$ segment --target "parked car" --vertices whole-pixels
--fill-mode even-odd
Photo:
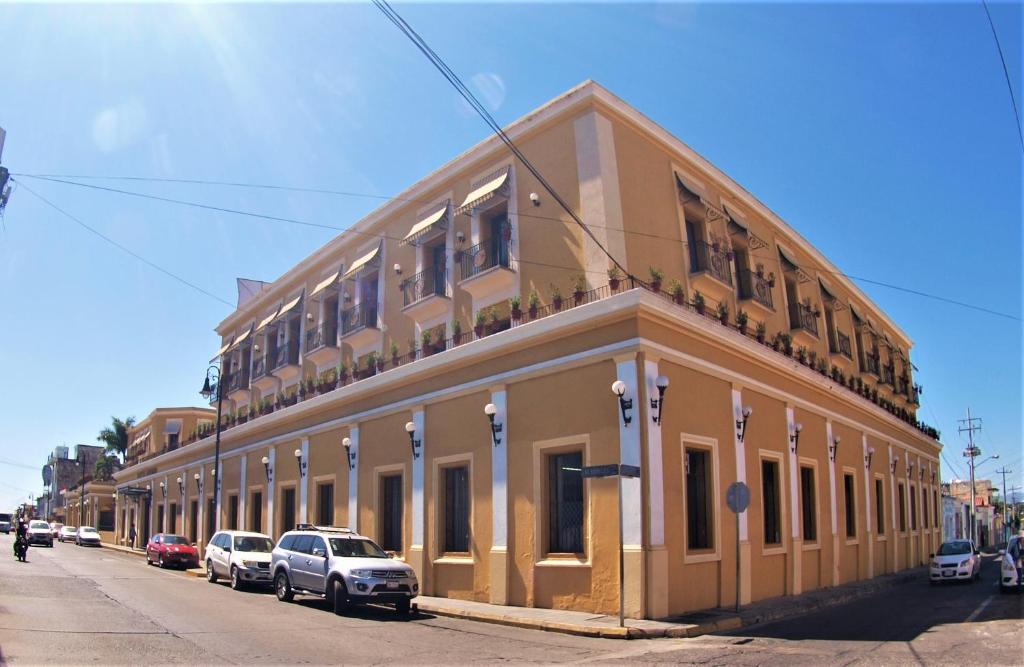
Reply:
[[[398,614],[405,615],[410,612],[412,599],[418,595],[419,589],[417,578],[412,568],[401,561],[393,559],[373,541],[344,528],[332,528],[301,524],[295,529],[284,534],[272,553],[272,568],[275,593],[280,601],[291,601],[295,593],[314,595],[326,598],[331,603],[335,614],[344,614],[351,604],[372,603],[393,603]]]
[[[86,526],[82,526],[77,529],[75,536],[75,543],[79,546],[101,546],[101,538],[98,532],[94,527]]]
[[[0,513],[0,531],[7,535],[12,529],[12,515],[8,513]]]
[[[1010,537],[1006,550],[999,550],[1000,562],[1000,592],[1006,592],[1015,589],[1019,589],[1021,572],[1017,569],[1017,564],[1024,556],[1024,540],[1019,536]]]
[[[937,552],[930,555],[930,575],[929,580],[933,584],[945,581],[975,581],[980,578],[981,562],[981,555],[971,540],[954,540],[941,544]]]
[[[77,533],[77,528],[73,526],[65,526],[60,527],[57,538],[59,542],[74,541]]]
[[[193,568],[198,567],[198,551],[195,544],[190,542],[186,537],[174,534],[157,534],[152,536],[146,546],[146,554],[147,564],[151,565],[155,563],[160,567],[173,566],[187,568]]]
[[[51,535],[53,539],[58,539],[59,535],[60,528],[63,527],[63,524],[55,522],[51,522],[49,525],[51,531]]]
[[[40,545],[49,547],[53,547],[53,539],[49,525],[46,521],[40,520],[30,520],[27,533],[29,545]]]
[[[270,573],[271,555],[274,546],[270,537],[259,533],[239,531],[222,531],[215,534],[210,543],[206,546],[204,559],[206,564],[207,580],[214,584],[220,576],[229,577],[231,588],[237,590],[248,584],[270,585],[273,581]]]

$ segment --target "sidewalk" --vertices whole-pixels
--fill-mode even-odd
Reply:
[[[110,550],[144,558],[146,554],[145,549],[133,549],[129,547],[107,543],[103,542],[101,546]],[[195,577],[206,577],[206,572],[205,567],[201,567],[197,568],[192,568],[184,571],[188,574]]]

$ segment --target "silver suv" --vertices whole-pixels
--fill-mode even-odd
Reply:
[[[291,601],[295,593],[322,596],[330,602],[336,614],[344,614],[351,604],[378,603],[394,604],[397,612],[402,615],[410,614],[412,600],[419,593],[419,585],[413,569],[404,563],[394,559],[369,538],[354,533],[347,528],[325,527],[301,523],[297,529],[284,534],[272,552],[271,568],[276,596],[281,601]]]

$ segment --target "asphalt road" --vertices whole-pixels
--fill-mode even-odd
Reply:
[[[982,583],[933,588],[923,582],[904,585],[880,595],[812,615],[729,634],[686,640],[623,641],[591,639],[422,615],[403,621],[388,610],[360,610],[344,618],[333,615],[322,601],[303,598],[292,604],[279,603],[270,592],[233,592],[225,584],[209,585],[205,580],[146,566],[144,559],[104,549],[83,548],[68,544],[29,549],[29,563],[17,563],[11,554],[11,537],[0,536],[0,664],[67,664],[390,663],[411,664],[604,662],[613,663],[659,662],[729,664],[962,664],[1010,665],[1024,663],[1024,595],[1000,595],[994,587],[995,563],[987,560]]]

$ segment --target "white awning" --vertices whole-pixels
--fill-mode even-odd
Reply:
[[[165,424],[164,434],[179,434],[182,427],[182,423],[180,419],[176,419],[172,420],[168,420]]]
[[[279,309],[275,309],[273,312],[260,322],[258,326],[256,327],[255,332],[259,332],[276,319],[279,313]]]
[[[298,305],[301,300],[303,296],[303,292],[300,292],[295,298],[284,305],[280,310],[277,317],[282,317],[288,313]]]
[[[227,342],[221,347],[211,360],[212,361],[219,359],[231,346],[233,341],[233,336],[232,338],[228,338]]]
[[[744,233],[749,233],[749,227],[744,217],[735,210],[730,204],[723,202],[723,206],[731,222],[737,226]]]
[[[345,273],[343,278],[347,279],[357,274],[360,270],[369,265],[378,257],[381,247],[379,243],[374,249],[355,261]]]
[[[337,280],[341,271],[340,267],[325,279],[317,284],[310,294],[311,298],[315,297],[322,292],[335,283]]]
[[[133,446],[137,445],[149,437],[151,429],[147,428],[138,436],[133,440],[132,444]]]
[[[838,298],[834,291],[828,283],[823,279],[819,277],[819,283],[821,288],[825,295],[835,301],[838,301]]]
[[[850,308],[854,316],[858,319],[863,323],[866,323],[867,321],[860,309],[858,307],[851,303]]]
[[[692,179],[676,171],[675,174],[678,186],[689,194],[694,196],[698,200],[703,201],[704,195],[704,187]]]
[[[253,329],[251,324],[250,327],[237,338],[234,341],[229,348],[231,350],[238,348],[242,342],[246,340],[248,336],[252,333]]]
[[[414,225],[402,241],[403,244],[415,244],[419,239],[428,234],[434,229],[447,229],[449,201],[445,201],[443,206]]]
[[[794,269],[799,269],[799,264],[794,258],[792,254],[781,245],[778,245],[778,249],[779,253],[783,260],[791,264]]]
[[[506,184],[509,174],[509,168],[506,168],[470,192],[465,199],[456,212],[461,214],[477,206],[493,197]]]

